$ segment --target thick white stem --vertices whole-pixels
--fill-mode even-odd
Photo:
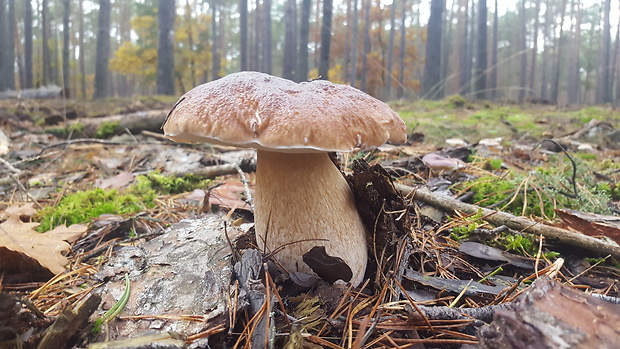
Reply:
[[[258,150],[256,175],[255,206],[255,228],[259,247],[271,252],[284,245],[289,244],[274,256],[290,273],[296,271],[313,274],[312,270],[303,262],[302,255],[315,246],[325,246],[328,255],[342,258],[349,266],[354,274],[351,283],[357,286],[363,279],[368,257],[367,255],[365,231],[355,205],[351,190],[340,172],[325,153],[299,154],[281,153]],[[309,239],[313,241],[299,241]]]

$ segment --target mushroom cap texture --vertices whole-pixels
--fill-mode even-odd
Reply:
[[[163,126],[165,135],[172,140],[183,142],[203,142],[261,149],[282,152],[349,151],[359,148],[370,149],[377,147],[389,140],[395,143],[406,142],[406,128],[402,119],[386,104],[351,86],[336,84],[323,80],[316,80],[300,83],[258,72],[238,72],[194,88],[183,95],[171,111]]]

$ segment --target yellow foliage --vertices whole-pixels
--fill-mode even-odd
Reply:
[[[343,84],[342,67],[341,64],[336,64],[336,65],[329,69],[328,71],[328,75],[329,81],[335,83],[339,84]],[[313,68],[315,69],[310,70],[308,74],[307,80],[317,79],[320,78],[318,74],[318,68]]]

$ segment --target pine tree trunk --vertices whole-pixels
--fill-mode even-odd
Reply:
[[[95,74],[95,89],[93,99],[102,99],[108,96],[108,86],[109,72],[108,67],[110,51],[110,15],[111,9],[110,4],[110,0],[99,0],[99,8],[98,25],[96,51]]]
[[[352,41],[350,53],[351,57],[350,58],[351,65],[350,66],[350,82],[351,86],[355,87],[357,80],[357,64],[358,48],[359,25],[359,21],[358,0],[353,0],[352,7],[352,13],[353,11],[352,20]]]
[[[239,10],[240,12],[240,70],[244,71],[248,70],[248,0],[240,0]]]
[[[423,94],[426,98],[437,99],[442,97],[440,75],[441,64],[441,43],[444,3],[443,0],[431,0],[430,15],[427,27],[427,36],[425,56],[424,73],[422,88]]]
[[[554,103],[558,103],[559,90],[559,86],[561,73],[561,68],[563,57],[563,36],[564,34],[563,27],[567,1],[566,0],[562,0],[561,15],[560,23],[559,24],[560,32],[556,42],[556,50],[555,65],[553,75],[551,90],[551,99]]]
[[[211,66],[212,74],[212,80],[216,80],[219,78],[220,64],[219,47],[218,42],[219,44],[218,36],[222,33],[218,33],[217,18],[217,13],[218,5],[217,0],[212,0],[210,4],[211,14],[211,31],[212,43],[211,48],[212,52],[212,68]]]
[[[391,100],[391,89],[392,81],[393,63],[394,41],[396,28],[395,27],[395,16],[397,1],[393,0],[391,8],[390,17],[390,29],[388,46],[387,59],[387,66],[386,68],[387,72],[386,76],[385,93],[385,100]]]
[[[573,0],[571,6],[573,15],[572,17],[576,19],[573,30],[573,39],[571,42],[571,51],[569,59],[569,65],[567,95],[567,103],[570,105],[579,103],[579,92],[581,84],[580,77],[580,69],[579,62],[581,39],[581,29],[582,11],[579,4],[577,4],[575,0]]]
[[[611,94],[609,81],[610,55],[611,38],[610,35],[610,20],[611,0],[604,0],[603,19],[602,41],[598,73],[598,83],[596,97],[596,103],[607,103],[611,101]]]
[[[159,28],[159,38],[157,68],[157,93],[164,95],[175,95],[174,82],[174,26],[176,14],[175,0],[159,0],[158,10]]]
[[[475,84],[476,94],[476,98],[481,99],[486,99],[487,61],[488,54],[487,45],[487,12],[488,12],[486,0],[479,0],[478,5],[478,34],[477,49],[476,72],[476,80]]]
[[[498,95],[498,90],[497,92],[498,85],[497,76],[498,54],[498,24],[499,20],[498,7],[498,0],[494,0],[494,18],[493,23],[492,46],[492,54],[489,81],[489,95],[491,100],[496,100]]]
[[[32,12],[31,0],[25,0],[23,4],[24,8],[24,52],[25,88],[33,88],[33,35]]]
[[[8,32],[8,24],[6,19],[7,17],[6,4],[6,0],[0,0],[0,91],[4,91],[8,89],[8,82],[6,77],[7,75],[9,63],[8,62],[8,47],[9,43]]]
[[[519,40],[520,46],[519,54],[520,58],[520,65],[521,67],[519,73],[520,80],[519,81],[519,87],[518,100],[520,103],[524,102],[526,94],[527,82],[527,39],[526,12],[526,8],[525,4],[526,0],[521,0],[520,3],[519,17],[520,27],[520,36]]]
[[[63,90],[63,96],[68,97],[71,95],[70,90],[70,69],[69,62],[70,58],[69,53],[69,37],[70,29],[69,31],[70,4],[70,0],[63,0],[63,38],[62,61]]]
[[[80,81],[80,85],[81,97],[84,99],[87,99],[86,84],[85,55],[84,35],[85,35],[84,25],[84,21],[83,0],[79,0],[79,10],[78,14],[79,18],[79,61]]]
[[[308,79],[309,68],[308,64],[309,56],[308,49],[310,26],[311,0],[302,0],[301,18],[300,25],[299,50],[298,55],[298,71],[297,76],[299,81],[304,81]]]
[[[368,60],[368,56],[370,52],[371,48],[370,33],[370,20],[371,0],[367,0],[364,4],[364,22],[365,20],[364,28],[363,49],[362,66],[361,85],[360,90],[367,92],[367,82]]]
[[[297,9],[296,0],[287,0],[285,6],[285,34],[283,58],[283,77],[290,80],[296,80],[297,42],[296,38],[297,36]]]
[[[401,15],[400,42],[399,65],[399,74],[398,78],[399,82],[398,93],[397,95],[400,100],[404,97],[405,88],[404,90],[405,78],[405,70],[406,36],[406,30],[407,8],[407,0],[401,0]]]
[[[329,61],[330,55],[331,33],[332,18],[333,8],[333,0],[323,0],[323,11],[321,33],[321,40],[320,57],[319,68],[318,72],[321,79],[329,80]]]
[[[271,17],[271,0],[264,0],[264,21],[263,52],[263,61],[264,65],[262,71],[268,74],[272,74],[272,40]]]
[[[469,7],[469,0],[459,0],[462,1],[459,21],[460,32],[459,41],[459,50],[458,48],[459,56],[459,92],[462,94],[467,92],[467,87],[470,81],[468,71],[468,62],[469,58],[468,54],[469,50],[468,43],[469,33],[468,29]]]
[[[532,51],[530,68],[529,73],[530,73],[528,81],[529,81],[528,90],[528,95],[532,98],[535,94],[535,90],[536,70],[538,55],[538,41],[539,25],[540,21],[539,20],[540,4],[541,0],[536,0],[535,7],[535,15],[533,19],[534,20],[533,39],[533,47]]]

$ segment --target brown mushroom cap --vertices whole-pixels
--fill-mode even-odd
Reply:
[[[357,148],[368,149],[377,147],[389,140],[398,143],[406,141],[406,128],[401,118],[386,104],[350,86],[336,84],[323,80],[298,83],[258,72],[239,72],[196,87],[185,94],[171,111],[163,127],[165,134],[172,140],[184,142],[204,142],[254,148],[279,152],[350,151]]]

